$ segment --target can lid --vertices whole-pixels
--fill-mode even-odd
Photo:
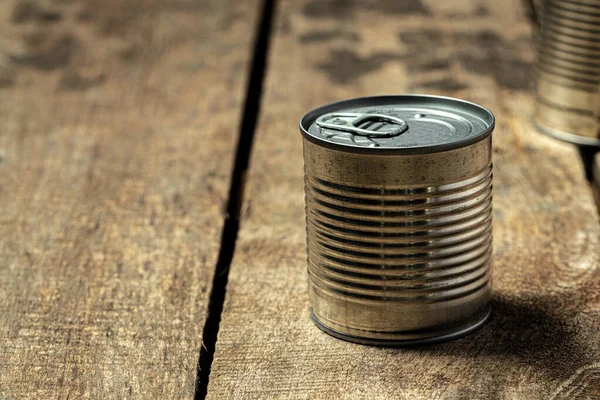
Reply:
[[[309,112],[300,120],[300,129],[305,138],[317,144],[345,151],[378,154],[419,154],[445,151],[466,146],[481,140],[490,135],[494,127],[494,116],[490,111],[476,104],[454,98],[426,95],[398,95],[390,96],[363,97],[334,103],[320,107]]]

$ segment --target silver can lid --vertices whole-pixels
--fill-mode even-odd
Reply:
[[[426,95],[396,95],[358,98],[325,105],[309,112],[300,120],[300,131],[306,139],[320,145],[345,151],[375,154],[421,154],[445,151],[470,145],[483,139],[490,135],[494,127],[495,121],[492,113],[479,105],[454,98]]]

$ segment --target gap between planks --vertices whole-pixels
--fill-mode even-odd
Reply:
[[[541,3],[535,0],[522,0],[527,17],[534,26],[535,27],[539,28],[539,20],[540,10],[538,9],[541,5]]]
[[[215,268],[209,301],[207,316],[202,333],[202,342],[199,354],[194,400],[203,400],[206,396],[223,307],[225,299],[229,272],[234,252],[239,229],[241,208],[243,201],[245,185],[245,179],[248,168],[260,107],[266,63],[276,0],[264,0],[261,9],[261,16],[255,32],[251,67],[246,90],[242,119],[238,135],[238,142],[236,146],[235,161],[231,177],[225,216],[218,257]]]

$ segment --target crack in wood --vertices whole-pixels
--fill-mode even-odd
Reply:
[[[263,83],[265,75],[265,69],[271,35],[271,29],[275,5],[275,0],[264,0],[260,21],[257,27],[249,78],[236,150],[236,157],[231,179],[219,253],[215,269],[209,300],[208,310],[202,336],[202,340],[197,367],[197,374],[194,399],[199,400],[206,398],[212,364],[226,292],[229,270],[233,257],[240,224],[240,217],[247,172],[260,108]]]

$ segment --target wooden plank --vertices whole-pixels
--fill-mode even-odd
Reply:
[[[534,57],[530,37],[532,32],[521,1],[483,2],[463,0],[344,3],[311,0],[280,2],[260,121],[252,160],[242,226],[231,271],[208,393],[210,398],[310,398],[427,399],[500,398],[521,399],[594,398],[599,394],[600,352],[600,253],[600,228],[593,200],[575,148],[538,134],[528,123],[534,100],[529,90]],[[326,102],[357,96],[393,92],[424,92],[451,95],[476,101],[495,112],[498,124],[494,136],[495,180],[494,242],[495,250],[493,317],[481,331],[462,340],[418,349],[377,348],[346,343],[319,331],[310,320],[306,282],[304,208],[301,140],[295,124],[305,111]]]
[[[162,0],[54,1],[9,0],[0,5],[0,315],[0,398],[36,399],[95,398],[192,398],[202,331],[222,227],[222,209],[227,193],[245,88],[258,2]]]

